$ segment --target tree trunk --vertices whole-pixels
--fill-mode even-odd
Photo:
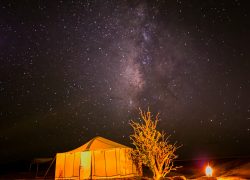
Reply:
[[[162,176],[162,174],[157,171],[156,170],[153,178],[155,180],[159,180]]]

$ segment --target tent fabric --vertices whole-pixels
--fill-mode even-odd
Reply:
[[[123,178],[137,176],[139,175],[135,165],[129,157],[129,153],[132,149],[128,147],[123,145],[101,137],[96,137],[80,147],[70,151],[63,153],[57,153],[56,160],[55,179],[98,179]]]
[[[88,150],[97,150],[101,149],[118,148],[130,148],[128,147],[123,145],[112,141],[104,138],[102,137],[98,137],[94,138],[85,144],[73,150],[69,151],[71,153],[76,152],[80,152]]]

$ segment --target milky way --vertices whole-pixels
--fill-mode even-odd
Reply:
[[[128,123],[131,119],[138,119],[138,108],[149,109],[154,113],[160,112],[159,129],[172,134],[172,140],[184,145],[180,151],[181,158],[196,158],[202,156],[228,156],[249,155],[249,146],[244,143],[250,140],[250,102],[249,95],[250,89],[249,38],[249,12],[242,1],[199,2],[178,0],[176,1],[72,1],[12,2],[0,3],[0,115],[0,142],[4,148],[0,148],[1,159],[25,159],[37,156],[53,156],[55,152],[66,151],[76,147],[97,135],[103,136],[128,145],[131,129]]]

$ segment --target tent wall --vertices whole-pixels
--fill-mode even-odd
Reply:
[[[80,152],[76,152],[78,153],[57,153],[56,158],[56,166],[55,175],[55,179],[79,179],[79,175],[80,159]]]
[[[79,177],[79,172],[80,174],[79,169],[79,167],[81,163],[81,152],[77,152],[73,154],[75,155],[74,158],[74,177]]]
[[[119,149],[112,149],[114,150],[105,151],[105,155],[104,153],[105,158],[106,162],[105,160],[106,172],[106,176],[113,177],[111,176],[115,176],[119,174],[118,169],[117,162],[119,161],[119,157],[116,152]],[[113,160],[113,161],[110,160],[114,159]]]
[[[129,157],[129,151],[132,149],[128,148],[115,148],[117,149],[102,150],[96,151],[92,151],[92,178],[96,179],[103,178],[120,178],[125,177],[138,176],[138,173],[135,166],[132,161]]]
[[[64,169],[65,153],[57,153],[56,158],[56,167],[55,174],[55,178],[60,178],[64,177],[64,173],[65,173]]]

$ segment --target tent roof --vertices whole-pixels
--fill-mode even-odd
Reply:
[[[71,153],[76,152],[80,152],[88,150],[98,150],[102,149],[117,148],[130,148],[128,147],[123,145],[112,141],[102,137],[97,136],[99,137],[96,137],[89,141],[85,144],[73,150],[69,151]]]

